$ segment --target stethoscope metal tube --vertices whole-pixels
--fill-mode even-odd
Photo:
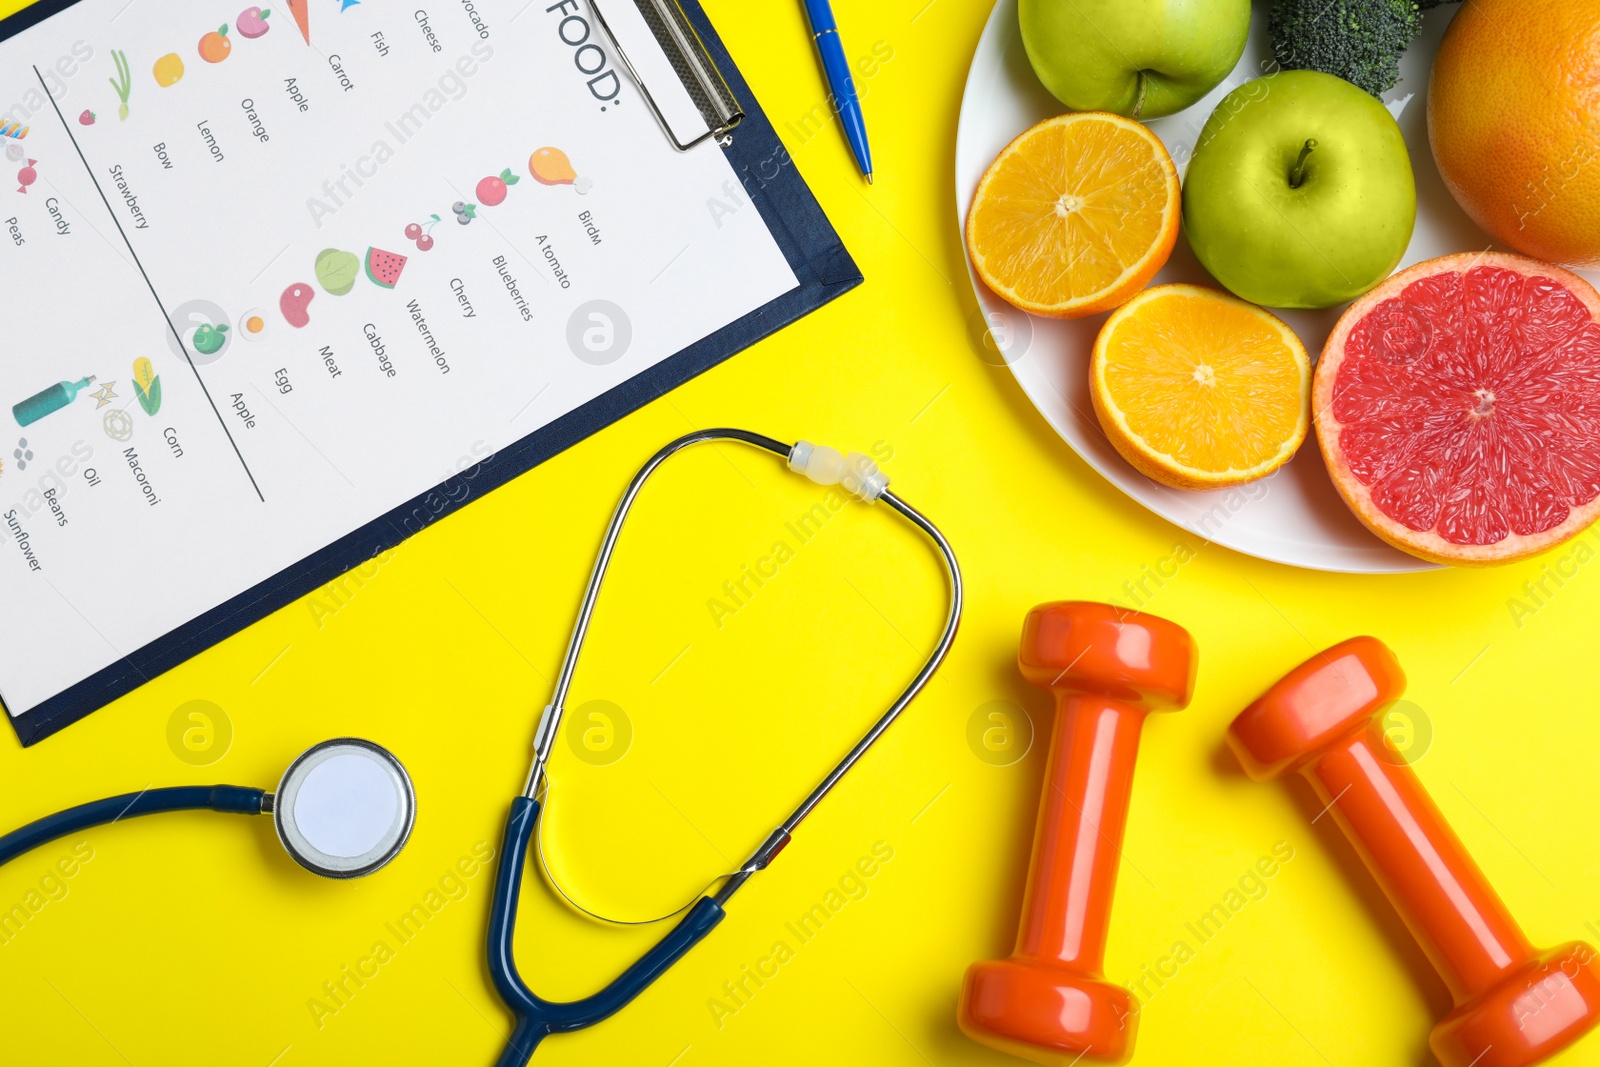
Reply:
[[[788,843],[795,829],[879,738],[927,683],[946,657],[956,635],[964,596],[962,578],[951,547],[937,528],[917,511],[890,492],[886,491],[878,498],[901,513],[929,537],[942,552],[951,584],[951,607],[943,633],[933,653],[907,688],[854,747],[784,822],[721,887],[715,897],[717,902],[724,905],[752,874],[765,868]]]
[[[549,705],[545,708],[535,734],[533,762],[523,795],[529,798],[535,797],[565,710],[565,703],[604,578],[622,528],[635,499],[646,481],[661,464],[678,452],[695,444],[720,439],[738,440],[787,458],[790,450],[777,440],[752,432],[729,428],[698,431],[678,438],[657,451],[635,475],[625,491],[611,519],[591,573]]]
[[[722,428],[697,431],[667,444],[646,462],[628,485],[609,523],[586,588],[549,706],[545,707],[535,734],[533,759],[523,794],[513,802],[497,874],[488,939],[489,968],[499,994],[516,1016],[515,1029],[496,1067],[524,1067],[544,1036],[590,1027],[622,1008],[721,922],[726,902],[755,872],[765,869],[790,840],[795,829],[882,735],[931,678],[948,653],[957,631],[963,602],[963,583],[953,549],[936,527],[912,507],[886,489],[887,481],[867,458],[818,449],[804,442],[791,447],[773,439],[743,430]],[[667,459],[691,445],[718,440],[735,440],[783,457],[791,468],[822,484],[838,484],[867,503],[881,500],[928,536],[942,555],[950,582],[950,611],[937,645],[915,677],[885,712],[791,814],[712,895],[702,896],[660,942],[597,994],[577,1001],[561,1004],[541,999],[528,988],[517,971],[512,945],[524,864],[535,842],[541,807],[540,786],[548,792],[546,768],[565,709],[565,703],[609,562],[629,511],[648,477]]]

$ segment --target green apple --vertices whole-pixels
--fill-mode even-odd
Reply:
[[[1206,121],[1183,181],[1183,219],[1187,240],[1202,264],[1222,285],[1244,300],[1272,307],[1321,309],[1354,299],[1388,276],[1400,261],[1410,241],[1416,214],[1416,192],[1407,148],[1397,122],[1379,100],[1343,79],[1315,71],[1283,71],[1245,84],[1227,96]]]
[[[1241,55],[1247,39],[1251,8],[1250,0],[1018,0],[1021,33],[1032,67],[1046,88],[1070,109],[1109,111],[1135,118],[1153,118],[1175,113],[1196,103],[1231,72]]]

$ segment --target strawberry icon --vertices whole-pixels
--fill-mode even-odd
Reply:
[[[78,118],[81,125],[88,126],[95,124],[96,116],[92,110],[85,109]]]

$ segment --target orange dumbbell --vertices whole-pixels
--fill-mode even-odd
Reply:
[[[1020,670],[1030,683],[1055,692],[1057,710],[1016,949],[1010,958],[976,963],[966,973],[958,1014],[959,1027],[973,1040],[1040,1063],[1066,1065],[1085,1059],[1120,1062],[1132,1054],[1138,1003],[1129,991],[1103,979],[1104,949],[1141,728],[1147,712],[1181,709],[1190,701],[1197,662],[1196,644],[1183,628],[1160,618],[1094,603],[1056,602],[1032,609],[1025,622],[1019,655]]]
[[[1577,941],[1540,953],[1530,943],[1436,807],[1410,766],[1385,752],[1370,725],[1375,714],[1404,693],[1406,679],[1392,651],[1373,637],[1357,637],[1328,649],[1295,668],[1231,723],[1227,740],[1251,777],[1263,781],[1297,770],[1308,779],[1448,986],[1456,1006],[1433,1028],[1429,1044],[1444,1067],[1526,1067],[1557,1053],[1600,1022],[1600,972],[1593,947]]]

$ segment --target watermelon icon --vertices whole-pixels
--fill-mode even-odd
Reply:
[[[405,256],[371,247],[369,247],[365,260],[366,275],[374,284],[387,289],[394,289],[408,260]]]

